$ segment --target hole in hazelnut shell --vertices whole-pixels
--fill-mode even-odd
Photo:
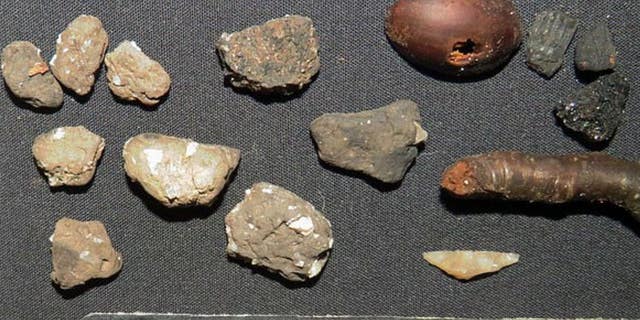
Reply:
[[[465,40],[467,41],[462,42],[458,42],[454,44],[452,51],[452,53],[457,52],[461,54],[467,55],[468,54],[474,53],[475,48],[476,44],[470,39]]]
[[[473,62],[473,56],[477,55],[476,48],[476,44],[472,39],[468,39],[465,41],[461,41],[457,42],[453,45],[452,50],[449,55],[449,63],[456,66],[464,66],[469,64]]]

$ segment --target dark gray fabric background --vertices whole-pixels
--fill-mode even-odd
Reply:
[[[79,102],[67,95],[63,109],[49,115],[16,106],[5,91],[1,91],[0,180],[0,319],[77,319],[90,312],[130,311],[204,313],[350,314],[481,317],[640,317],[640,227],[622,211],[608,206],[573,205],[557,207],[520,204],[466,202],[440,197],[439,181],[442,170],[459,157],[503,148],[548,153],[579,152],[587,148],[564,134],[551,113],[553,103],[580,86],[570,61],[552,80],[545,80],[526,68],[522,49],[501,73],[481,82],[457,83],[439,81],[411,68],[389,45],[383,33],[383,17],[390,1],[252,1],[248,0],[140,1],[31,1],[3,0],[0,6],[0,42],[3,46],[14,40],[32,40],[48,59],[52,56],[57,35],[75,16],[85,13],[101,17],[111,38],[111,49],[124,39],[136,40],[145,52],[163,64],[174,80],[169,98],[153,110],[117,103],[110,94],[103,71],[89,100]],[[243,191],[256,181],[269,181],[295,192],[321,209],[333,224],[336,247],[319,281],[307,286],[291,286],[225,259],[224,215],[243,198]],[[382,106],[402,97],[418,101],[429,140],[400,187],[381,189],[361,179],[325,168],[318,161],[307,127],[315,117],[327,112],[351,112]],[[225,87],[212,42],[223,32],[237,30],[294,12],[312,17],[320,37],[322,68],[317,80],[301,96],[282,102],[263,102]],[[216,208],[169,212],[160,208],[128,181],[122,169],[121,147],[129,137],[144,132],[157,132],[240,148],[244,154],[236,176]],[[65,217],[102,220],[126,264],[118,278],[83,291],[60,292],[49,283],[50,259],[48,239],[58,218]],[[31,142],[40,133],[62,125],[83,125],[107,139],[106,151],[92,186],[77,192],[51,191],[37,170],[30,155]],[[565,9],[583,21],[583,26],[597,20],[607,20],[620,53],[620,62],[634,85],[639,84],[638,1],[590,0],[534,1],[516,0],[525,26],[529,25],[535,13],[548,8]],[[522,255],[521,263],[487,278],[462,284],[423,262],[422,250],[467,249],[516,251]],[[625,120],[606,152],[630,159],[640,159],[638,90],[633,87]]]

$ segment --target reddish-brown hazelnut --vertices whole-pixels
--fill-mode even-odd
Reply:
[[[521,25],[519,15],[511,0],[398,0],[389,8],[386,19],[386,34],[398,52],[410,62],[420,67],[448,76],[475,76],[490,72],[505,64],[521,43]]]

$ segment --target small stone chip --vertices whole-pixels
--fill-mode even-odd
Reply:
[[[620,73],[613,73],[601,77],[594,82],[580,89],[556,105],[555,113],[565,127],[579,133],[592,142],[600,142],[610,140],[614,135],[621,121],[624,111],[630,88],[629,80]]]
[[[260,93],[273,93],[287,95],[291,94],[301,89],[311,81],[320,68],[320,61],[318,55],[318,39],[311,19],[301,16],[293,15],[268,21],[264,25],[250,27],[241,31],[229,34],[223,33],[220,38],[215,44],[228,78],[233,86]]]
[[[357,113],[332,113],[323,115],[312,122],[310,131],[317,144],[319,158],[332,165],[342,168],[361,172],[386,183],[395,183],[401,181],[409,167],[416,157],[418,153],[417,145],[421,143],[427,138],[427,134],[420,125],[421,120],[417,104],[409,100],[399,100],[387,106]]]
[[[123,149],[124,167],[126,172],[133,182],[139,182],[146,192],[167,207],[172,207],[202,205],[211,205],[216,196],[221,192],[240,160],[240,150],[224,146],[197,143],[192,140],[152,133],[146,133],[133,137],[127,141]]]
[[[593,29],[583,35],[578,41],[576,45],[575,58],[575,63],[577,68],[582,71],[589,71],[598,72],[613,69],[616,64],[616,49],[613,44],[609,30],[604,22],[596,25]]]
[[[62,88],[49,71],[48,67],[40,55],[40,50],[31,43],[24,41],[15,41],[6,46],[2,52],[2,72],[6,85],[15,96],[36,108],[56,108],[62,105],[64,97]]]
[[[105,64],[108,70],[107,75],[109,83],[109,87],[114,94],[120,98],[129,101],[138,101],[145,105],[151,106],[159,103],[161,98],[169,91],[171,81],[169,76],[163,67],[157,62],[145,55],[135,42],[129,41],[124,41],[113,51],[107,54],[105,58]]]
[[[109,278],[120,271],[123,263],[121,255],[112,247],[111,241],[102,223],[98,221],[80,221],[62,217],[56,224],[54,234],[50,237],[53,269],[50,279],[62,289],[68,289],[80,285],[91,279],[102,278]]]
[[[464,251],[459,250],[455,251],[436,251],[423,253],[423,257],[426,261],[435,266],[454,278],[461,280],[469,280],[479,275],[489,273],[493,273],[518,262],[520,256],[515,253],[509,253],[486,251]]]
[[[544,11],[536,16],[532,25],[529,30],[529,34],[526,53],[529,67],[548,78],[552,77],[562,66],[564,59],[564,55],[573,38],[578,26],[578,20],[560,11]]]
[[[318,275],[324,267],[333,244],[331,225],[327,219],[309,203],[286,189],[265,182],[261,182],[253,185],[246,193],[245,199],[234,207],[225,219],[228,243],[226,251],[229,256],[243,259],[258,267],[264,267],[290,281],[305,281]]]
[[[108,44],[108,36],[101,22],[98,18],[87,15],[81,15],[72,21],[62,33],[58,36],[56,47],[56,53],[52,58],[50,62],[51,70],[60,83],[73,91],[78,95],[83,96],[90,92],[95,81],[95,73],[100,67],[104,57]]]
[[[60,127],[40,135],[36,138],[32,147],[32,152],[38,166],[47,178],[50,187],[69,186],[82,186],[88,184],[92,179],[95,173],[96,167],[105,147],[105,142],[103,138],[93,133],[82,126],[75,127]]]

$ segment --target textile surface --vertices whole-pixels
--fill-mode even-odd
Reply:
[[[53,55],[57,36],[80,13],[99,16],[110,36],[110,50],[123,40],[134,40],[148,55],[164,66],[174,81],[168,98],[157,108],[150,109],[117,102],[108,90],[104,68],[89,99],[66,97],[64,105],[58,112],[42,113],[18,106],[5,90],[0,93],[0,182],[0,310],[3,319],[78,319],[91,312],[150,312],[319,315],[329,314],[476,317],[640,317],[640,227],[623,210],[604,205],[581,204],[556,206],[454,200],[442,195],[438,185],[442,171],[459,157],[501,149],[548,153],[564,153],[590,150],[561,130],[552,113],[553,103],[582,86],[572,66],[573,46],[569,49],[563,69],[549,81],[525,67],[522,48],[502,71],[482,82],[447,82],[414,69],[393,50],[383,33],[385,11],[392,1],[180,0],[108,1],[50,0],[30,1],[4,0],[0,6],[0,42],[3,46],[14,40],[29,40],[41,49],[47,60]],[[323,274],[309,285],[293,285],[225,258],[224,217],[253,183],[265,180],[289,189],[318,207],[332,223],[336,244]],[[308,129],[311,121],[326,112],[353,112],[382,106],[401,98],[417,101],[429,139],[400,186],[386,187],[319,163]],[[311,16],[320,38],[322,68],[316,80],[302,94],[286,99],[257,99],[227,87],[212,43],[224,32],[236,31],[289,13]],[[124,175],[121,149],[127,138],[143,132],[158,132],[242,149],[242,160],[235,177],[215,207],[171,211],[163,209]],[[620,66],[633,84],[623,124],[605,152],[628,159],[640,159],[639,127],[640,113],[638,45],[640,7],[631,0],[515,0],[526,28],[536,13],[546,9],[563,9],[581,20],[580,32],[597,21],[607,21],[619,52]],[[49,239],[56,221],[62,217],[103,221],[115,246],[124,255],[124,270],[115,278],[81,290],[59,291],[49,281],[51,267]],[[36,135],[59,126],[83,125],[106,139],[107,145],[93,184],[78,190],[50,190],[31,158],[31,145]],[[444,275],[421,259],[423,250],[466,249],[513,251],[522,255],[520,263],[484,279],[463,283]]]

